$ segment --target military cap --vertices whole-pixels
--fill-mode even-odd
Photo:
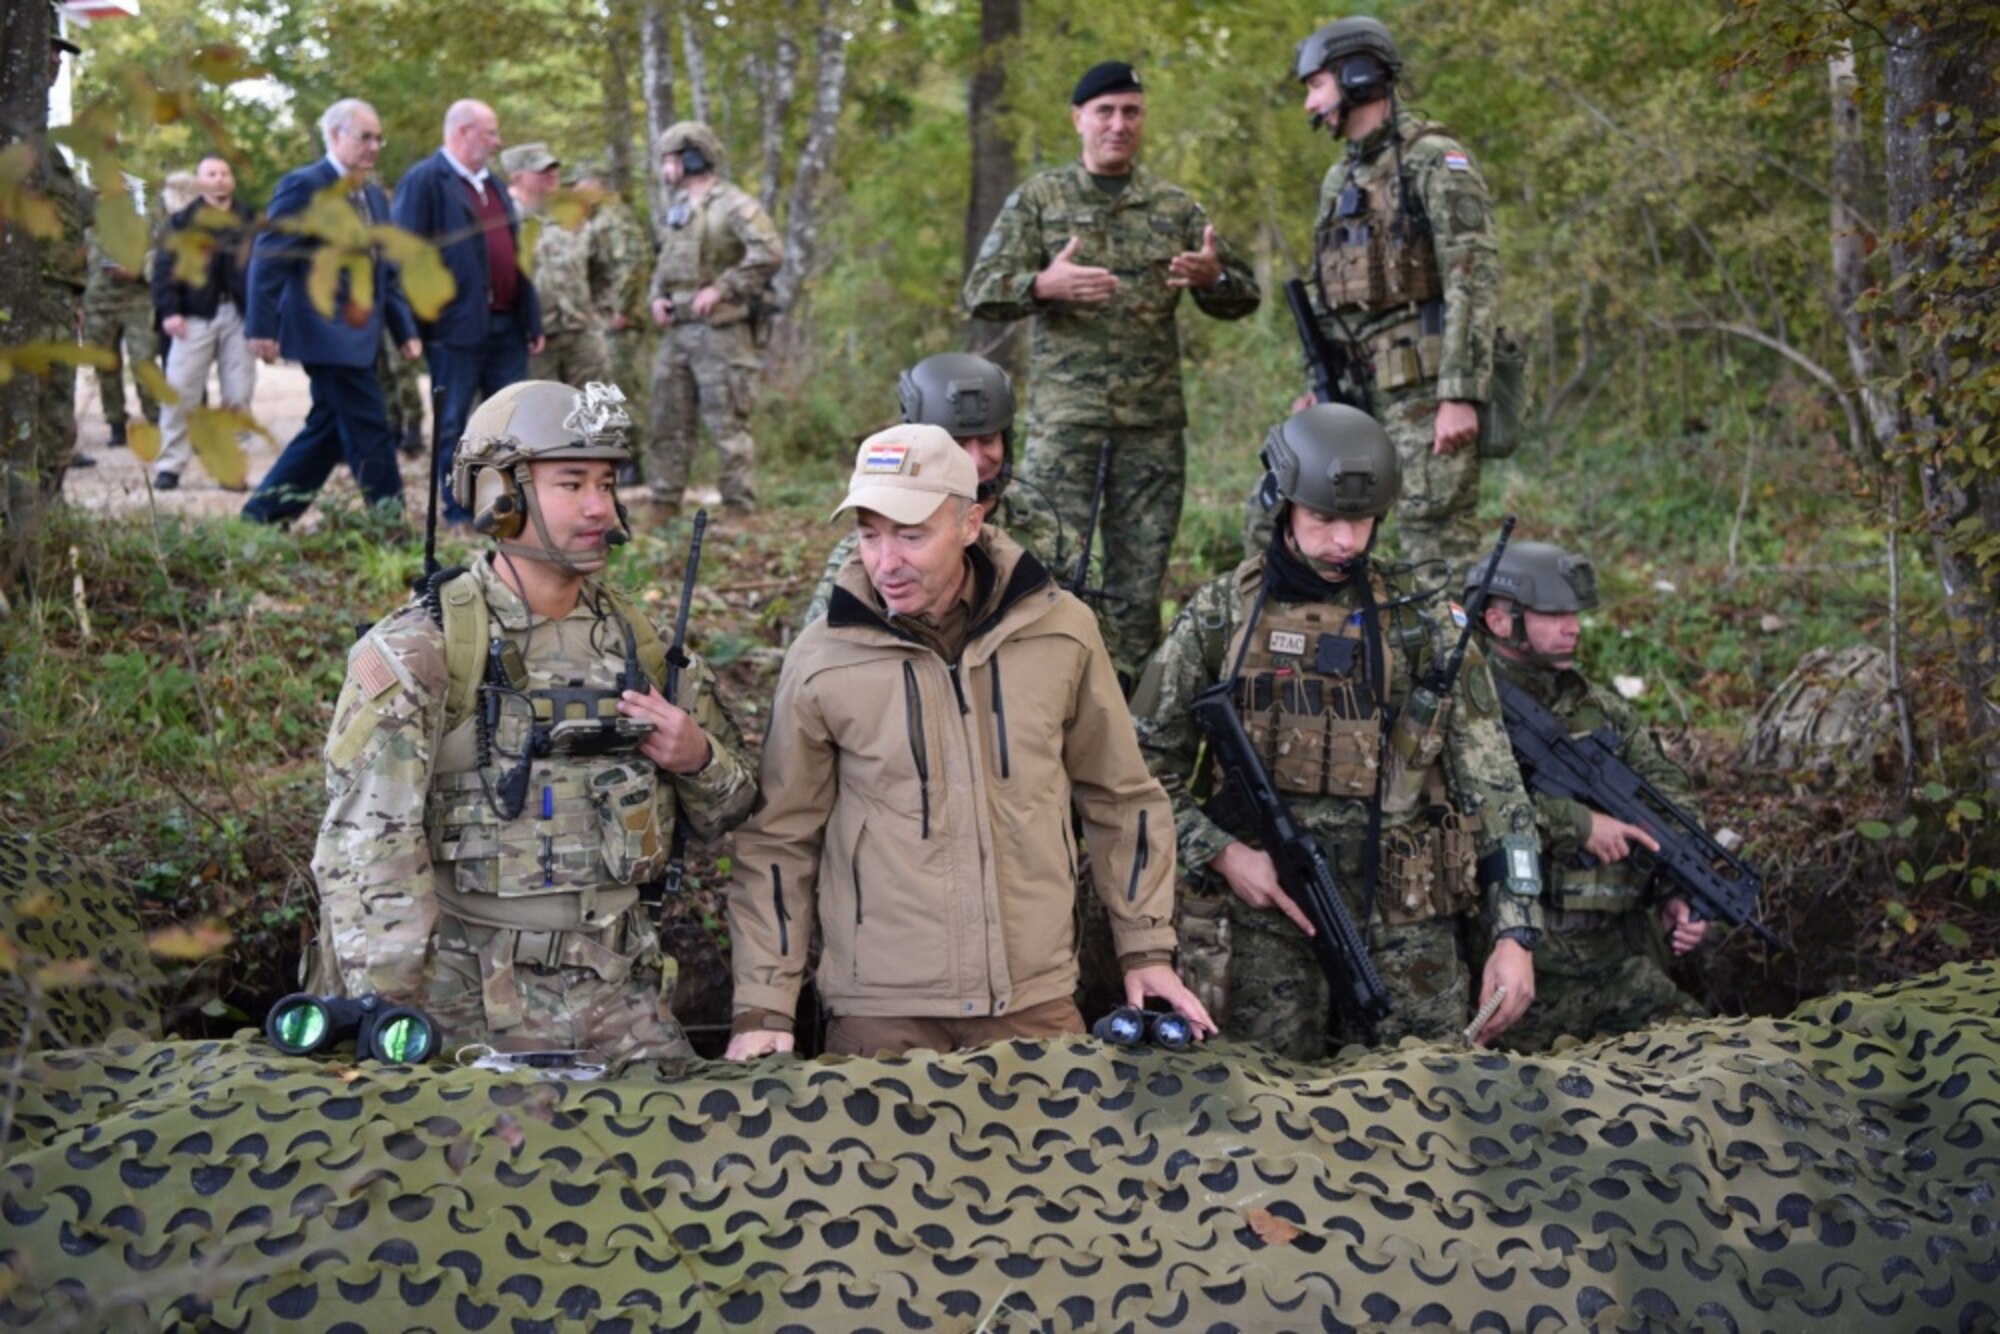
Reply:
[[[1100,96],[1124,93],[1140,93],[1144,91],[1138,73],[1130,64],[1119,61],[1106,61],[1095,65],[1081,77],[1072,94],[1072,106],[1080,106]]]
[[[501,162],[504,171],[510,174],[523,171],[538,172],[559,166],[559,159],[554,156],[544,142],[531,142],[505,149],[501,155]]]
[[[925,523],[948,498],[976,499],[978,484],[977,470],[970,456],[944,428],[916,422],[890,427],[865,439],[858,450],[846,497],[833,515],[849,509],[863,509],[882,514],[897,524],[913,525]]]

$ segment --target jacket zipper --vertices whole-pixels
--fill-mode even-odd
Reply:
[[[906,660],[903,664],[906,704],[906,723],[912,756],[920,782],[921,806],[921,838],[928,840],[930,829],[929,769],[921,706],[921,697],[918,689],[914,664]]]
[[[969,713],[969,706],[966,700],[961,680],[959,663],[955,662],[948,665],[948,674],[951,681],[956,699],[962,716]]]
[[[1128,902],[1135,901],[1141,874],[1149,863],[1149,850],[1147,829],[1148,811],[1142,808],[1138,815],[1138,834],[1132,873],[1128,886],[1127,895]]]
[[[851,859],[851,873],[855,895],[855,923],[858,928],[863,923],[863,893],[862,882],[859,870],[859,849],[858,840]]]
[[[789,954],[788,914],[783,901],[781,868],[775,863],[771,866],[773,889],[773,896],[779,930],[781,956]]]
[[[1000,768],[1001,778],[1006,779],[1010,777],[1010,761],[999,659],[997,650],[989,662],[992,682],[992,702],[997,728]]]

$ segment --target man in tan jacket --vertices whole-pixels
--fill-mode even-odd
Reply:
[[[815,981],[832,1018],[827,1049],[847,1055],[961,1047],[1000,1039],[1082,1033],[1073,913],[1076,858],[1070,809],[1081,812],[1097,889],[1108,909],[1130,1004],[1157,996],[1211,1033],[1210,1017],[1173,971],[1173,812],[1140,757],[1130,716],[1093,615],[1004,533],[982,527],[971,457],[940,427],[918,424],[891,428],[864,441],[841,508],[855,511],[860,548],[841,573],[825,619],[809,626],[786,655],[762,756],[763,798],[739,836],[729,906],[737,1015],[727,1056],[739,1060],[793,1048],[792,1022],[816,918],[823,944]]]

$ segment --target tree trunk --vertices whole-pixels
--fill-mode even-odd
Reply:
[[[1001,126],[1007,107],[1005,62],[1022,29],[1024,0],[981,0],[979,55],[968,88],[971,187],[965,225],[962,274],[969,271],[995,218],[1019,179],[1014,143]],[[1019,325],[971,320],[965,332],[966,344],[1015,373],[1020,362]]]
[[[1862,197],[1866,166],[1856,68],[1851,44],[1843,43],[1829,61],[1833,133],[1833,172],[1831,196],[1832,272],[1836,310],[1877,453],[1874,459],[1856,461],[1876,466],[1906,428],[1899,408],[1884,386],[1886,369],[1880,347],[1857,308],[1867,284],[1866,264],[1868,227],[1861,220],[1855,204]]]
[[[39,426],[53,378],[20,372],[0,387],[0,620],[6,619],[18,582],[36,564],[44,500],[35,467]],[[0,149],[25,140],[41,144],[46,130],[52,12],[47,4],[9,2],[0,13]],[[39,246],[18,223],[0,224],[0,345],[30,341],[39,337],[48,295],[41,280]],[[38,187],[39,177],[26,182]]]
[[[766,211],[775,215],[781,183],[785,128],[795,96],[800,52],[794,33],[797,0],[789,0],[778,21],[774,54],[768,58],[760,56],[753,58],[753,73],[762,105],[762,171],[759,196]]]
[[[668,0],[645,0],[640,21],[641,51],[641,72],[647,115],[646,168],[644,172],[655,225],[665,212],[665,188],[659,174],[653,147],[676,118],[670,11]]]
[[[844,97],[847,34],[844,23],[849,7],[845,0],[819,0],[819,26],[817,36],[813,107],[804,144],[795,171],[785,229],[786,256],[774,283],[777,306],[784,311],[792,311],[810,271],[817,240],[819,184],[832,158]]]
[[[692,119],[712,125],[709,106],[706,59],[699,11],[683,3],[680,11],[684,66],[688,82]]]
[[[621,193],[628,192],[633,178],[633,141],[635,130],[631,96],[631,43],[639,32],[632,4],[627,0],[611,5],[604,25],[605,41],[603,87],[605,102],[606,169],[608,184]]]
[[[2000,474],[1977,460],[1967,443],[1992,428],[1993,353],[1967,334],[1992,317],[1995,232],[1973,230],[1974,222],[1991,219],[2000,166],[1979,129],[2000,114],[2000,104],[1986,63],[1993,36],[1991,17],[1941,4],[1925,23],[1896,23],[1888,30],[1885,102],[1892,264],[1900,286],[1898,314],[1911,335],[1906,350],[1923,413],[1911,421],[1919,453],[1922,496],[1952,632],[1972,747],[1991,795],[2000,795],[2000,591],[1981,571],[1974,551],[2000,537]]]

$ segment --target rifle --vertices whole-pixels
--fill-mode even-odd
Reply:
[[[1305,355],[1316,403],[1340,403],[1373,415],[1372,399],[1364,369],[1345,347],[1328,341],[1315,318],[1303,281],[1291,279],[1284,284],[1285,293]],[[1351,392],[1343,388],[1343,383],[1355,386]]]
[[[1113,447],[1112,440],[1108,437],[1101,446],[1097,461],[1094,488],[1082,536],[1076,565],[1066,586],[1067,591],[1089,603],[1102,603],[1109,595],[1104,587],[1088,587],[1089,565],[1099,523]]]
[[[688,625],[708,518],[707,510],[701,509],[694,515],[692,532],[674,628],[674,637],[668,649],[664,697],[668,703],[678,705],[678,686],[680,674],[691,662],[686,650]],[[688,823],[685,810],[675,795],[676,821],[670,844],[670,859],[661,879],[641,886],[642,899],[650,903],[663,903],[667,897],[677,896],[684,887]]]
[[[1691,817],[1619,757],[1620,738],[1607,727],[1582,738],[1573,738],[1565,724],[1524,690],[1496,673],[1494,677],[1511,743],[1528,787],[1535,792],[1574,800],[1645,830],[1660,844],[1657,854],[1638,848],[1631,853],[1635,869],[1646,875],[1663,870],[1678,892],[1687,896],[1697,920],[1716,919],[1751,929],[1773,948],[1784,948],[1783,942],[1755,917],[1762,876],[1755,867],[1723,848]]]
[[[1314,924],[1311,946],[1332,987],[1335,1003],[1345,1023],[1371,1044],[1377,1023],[1391,1012],[1391,1002],[1370,960],[1365,941],[1348,910],[1323,849],[1311,834],[1299,828],[1255,751],[1231,697],[1232,682],[1225,680],[1200,692],[1191,706],[1191,717],[1206,740],[1240,809],[1254,820],[1259,844],[1273,860],[1280,885]]]

